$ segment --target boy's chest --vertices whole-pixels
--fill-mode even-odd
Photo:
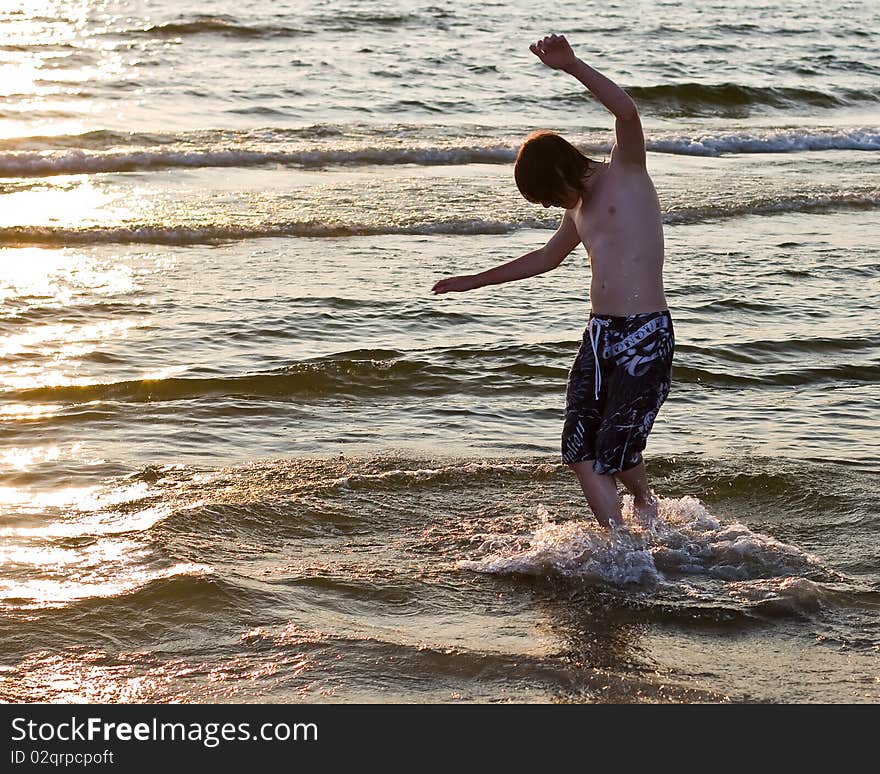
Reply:
[[[658,206],[649,178],[641,179],[636,176],[609,171],[589,190],[574,214],[574,218],[579,235],[590,252],[592,246],[607,239],[618,241],[637,237],[649,222],[653,222]]]
[[[578,233],[588,250],[591,244],[602,239],[603,235],[615,232],[620,227],[622,211],[625,207],[625,201],[617,186],[606,184],[589,191],[589,196],[584,198],[574,214],[574,219],[577,226]]]

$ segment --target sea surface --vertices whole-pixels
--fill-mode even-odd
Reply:
[[[0,10],[0,699],[6,702],[177,702],[876,703],[880,697],[880,7],[872,0],[569,2],[305,2],[10,0]],[[665,222],[667,294],[677,333],[673,388],[649,440],[645,460],[662,508],[654,527],[638,525],[624,496],[629,528],[613,538],[597,526],[559,452],[566,377],[589,314],[589,263],[581,248],[548,275],[462,294],[431,295],[442,276],[480,271],[537,248],[554,232],[561,211],[532,206],[517,193],[511,170],[518,144],[534,128],[554,128],[595,158],[608,157],[614,120],[574,79],[541,66],[527,45],[550,32],[566,34],[579,55],[625,87],[640,107]]]

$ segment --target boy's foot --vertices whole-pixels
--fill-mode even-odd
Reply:
[[[657,497],[652,494],[645,498],[633,498],[633,506],[637,522],[643,527],[647,529],[652,529],[656,522],[659,509]]]

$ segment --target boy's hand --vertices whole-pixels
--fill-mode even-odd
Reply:
[[[439,294],[450,292],[460,292],[470,290],[476,287],[471,276],[457,276],[443,279],[437,282],[432,289],[432,293]]]
[[[577,62],[577,58],[565,37],[552,34],[535,43],[530,45],[530,49],[544,64],[553,69],[564,70],[572,66]]]

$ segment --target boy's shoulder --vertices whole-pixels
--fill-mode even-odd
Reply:
[[[647,164],[640,161],[634,161],[630,158],[628,158],[620,151],[618,143],[616,141],[612,146],[609,156],[608,164],[610,168],[630,172],[636,172],[647,173]]]

